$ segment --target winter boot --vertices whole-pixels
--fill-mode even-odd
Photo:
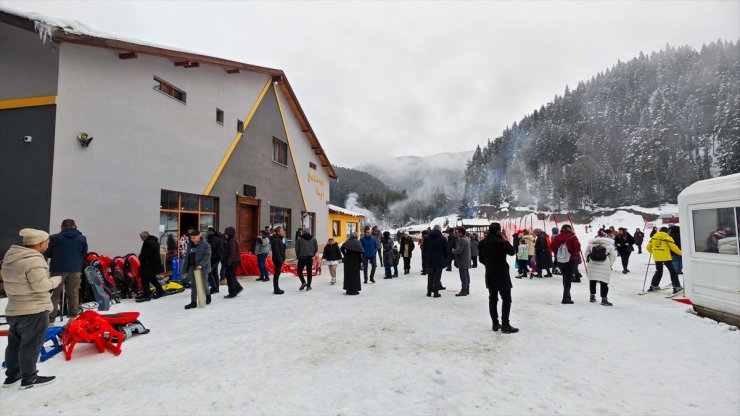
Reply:
[[[510,334],[518,332],[520,330],[517,328],[513,327],[509,324],[503,324],[501,328],[501,332],[506,334]]]
[[[595,303],[596,302],[596,298],[595,294],[591,294],[590,297],[590,301],[591,303]]]
[[[442,296],[437,292],[435,292],[433,296],[434,298],[438,298]]]
[[[307,284],[306,283],[302,283],[299,289],[301,291],[303,291],[307,286]]]
[[[673,293],[675,294],[682,291],[683,289],[683,287],[679,286],[675,286],[677,287],[673,287]]]
[[[501,324],[500,326],[499,322],[498,319],[494,320],[492,325],[492,329],[494,332],[498,332],[500,328],[501,330]]]
[[[651,285],[648,290],[648,292],[656,292],[660,290],[660,286],[653,286]]]
[[[602,297],[601,304],[601,305],[606,306],[613,306],[613,304],[608,301],[607,297]]]
[[[187,310],[188,309],[192,309],[197,307],[197,304],[194,302],[192,302],[188,304],[183,307]]]

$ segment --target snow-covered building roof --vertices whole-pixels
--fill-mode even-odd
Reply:
[[[337,175],[316,136],[284,72],[279,69],[258,66],[231,60],[219,58],[188,51],[122,37],[105,33],[94,29],[79,21],[48,16],[38,13],[22,11],[2,5],[0,9],[0,22],[30,31],[38,33],[43,42],[49,40],[56,43],[67,43],[98,47],[119,51],[121,59],[137,58],[138,54],[162,57],[173,59],[176,66],[197,67],[202,64],[222,67],[229,75],[243,71],[264,74],[272,77],[287,98],[289,105],[296,116],[314,151],[321,161],[322,166],[330,177],[336,179]]]
[[[328,207],[330,212],[333,212],[346,215],[357,217],[363,217],[364,219],[365,215],[364,214],[352,211],[335,205],[329,204]]]

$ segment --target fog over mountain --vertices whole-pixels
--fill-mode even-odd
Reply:
[[[406,191],[411,200],[427,197],[439,189],[443,189],[454,195],[460,195],[464,185],[463,175],[468,161],[473,155],[473,150],[442,153],[426,157],[414,156],[405,156],[366,162],[354,168],[371,174],[381,180],[390,188],[399,192]]]

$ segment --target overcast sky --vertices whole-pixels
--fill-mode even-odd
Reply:
[[[737,41],[740,37],[740,1],[585,1],[359,2],[337,1],[308,2],[182,1],[1,1],[6,6],[82,21],[93,28],[110,33],[258,65],[284,69],[310,121],[333,164],[353,167],[368,158],[408,155],[430,155],[446,151],[468,150],[500,135],[504,128],[563,91],[566,84],[572,86],[621,60],[663,48],[667,42],[674,46],[687,44],[696,48],[718,39]]]

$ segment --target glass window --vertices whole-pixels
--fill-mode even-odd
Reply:
[[[287,166],[287,143],[284,142],[276,138],[273,138],[273,161],[282,165]]]
[[[213,197],[201,197],[201,207],[200,211],[205,212],[215,212],[215,201]]]
[[[183,193],[181,196],[181,210],[186,211],[198,211],[198,196],[196,195]]]
[[[740,207],[729,207],[725,208],[701,209],[692,211],[693,227],[693,233],[696,252],[712,253],[734,255],[738,255],[738,234],[737,230],[740,217],[737,212]]]
[[[315,235],[315,213],[303,212],[301,213],[302,217],[301,226],[304,230],[308,230],[312,235]]]
[[[357,231],[358,228],[357,223],[353,222],[347,222],[346,227],[347,236],[348,236]]]
[[[164,243],[164,236],[171,233],[176,236],[178,235],[178,213],[169,213],[161,212],[160,214],[159,237],[160,241]]]
[[[154,76],[153,81],[153,89],[165,94],[183,103],[187,102],[186,101],[186,94],[184,91],[180,90],[168,83]]]
[[[208,227],[211,226],[215,227],[215,215],[205,214],[201,214],[200,217],[200,224],[199,228],[201,232],[206,232]]]
[[[338,220],[334,220],[332,223],[332,236],[335,237],[340,237],[341,235],[341,222]]]
[[[178,210],[179,208],[178,197],[178,193],[176,192],[161,190],[161,196],[160,209],[167,209]]]
[[[291,238],[291,223],[290,218],[291,214],[291,210],[289,209],[277,207],[270,207],[270,215],[272,227],[275,228],[279,226],[284,228],[286,233],[287,238]]]

